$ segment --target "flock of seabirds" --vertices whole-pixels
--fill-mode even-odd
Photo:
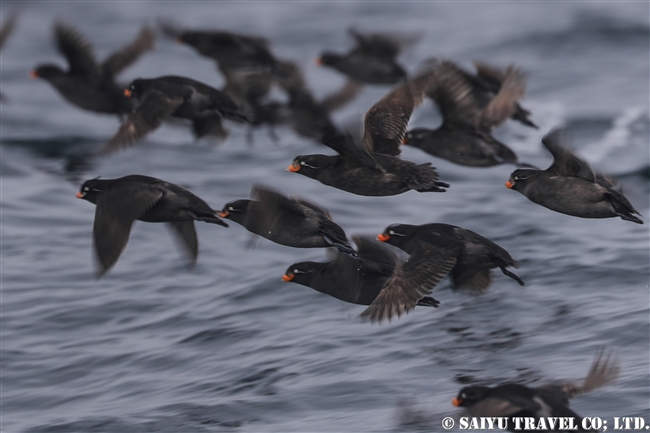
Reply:
[[[123,121],[117,132],[98,151],[103,155],[129,148],[169,119],[189,119],[194,136],[224,138],[227,134],[223,119],[267,129],[274,140],[273,127],[286,124],[298,134],[333,149],[337,155],[298,155],[287,169],[341,190],[364,196],[389,196],[411,191],[440,193],[449,188],[430,163],[416,164],[400,158],[400,145],[408,145],[460,165],[482,167],[506,164],[517,166],[505,185],[545,208],[578,218],[619,218],[643,225],[640,215],[608,176],[594,172],[590,165],[570,152],[562,129],[549,132],[541,141],[555,159],[551,166],[543,170],[519,161],[515,153],[491,134],[495,128],[510,119],[536,129],[529,112],[517,102],[525,93],[525,75],[516,67],[499,68],[476,62],[472,73],[449,61],[425,60],[416,73],[408,74],[396,59],[402,48],[415,42],[413,37],[385,34],[366,34],[350,29],[354,45],[347,53],[323,52],[316,62],[341,73],[348,79],[341,89],[320,101],[312,95],[297,64],[275,58],[266,39],[228,32],[185,30],[161,21],[158,31],[215,62],[226,83],[221,90],[187,77],[169,76],[136,79],[127,86],[117,83],[116,76],[154,46],[155,32],[146,25],[132,42],[99,62],[85,38],[74,27],[58,22],[53,26],[55,45],[67,62],[67,69],[49,63],[36,66],[30,76],[48,81],[65,100],[85,110],[116,115]],[[334,247],[332,260],[324,263],[303,262],[290,265],[281,279],[310,287],[346,302],[368,306],[360,315],[374,323],[398,317],[418,306],[437,307],[440,303],[429,294],[449,274],[453,289],[479,295],[491,285],[491,269],[496,268],[522,286],[524,282],[508,269],[520,266],[503,247],[470,230],[438,222],[421,225],[392,224],[376,237],[353,236],[354,247],[326,210],[306,200],[286,196],[264,185],[253,185],[250,198],[227,203],[219,212],[188,190],[163,180],[137,174],[115,179],[92,179],[84,182],[76,196],[97,205],[92,236],[101,278],[117,261],[125,247],[134,221],[169,223],[181,240],[193,264],[199,252],[194,220],[229,227],[225,220],[235,221],[254,234],[283,245],[300,248]],[[570,431],[572,426],[547,424],[545,417],[571,417],[578,431],[596,431],[581,424],[582,418],[569,408],[569,399],[610,383],[619,374],[619,365],[604,349],[598,353],[584,381],[557,383],[534,387],[509,382],[495,387],[467,386],[451,401],[472,416],[531,417],[536,431]],[[364,114],[363,135],[341,129],[331,121],[331,113],[351,101],[365,85],[390,85],[394,86]],[[411,113],[426,97],[434,100],[444,120],[437,129],[407,129]],[[2,26],[0,44],[4,44],[16,21],[14,14]],[[272,101],[269,95],[275,85],[287,94],[286,102]],[[409,255],[405,262],[383,244],[393,245]]]

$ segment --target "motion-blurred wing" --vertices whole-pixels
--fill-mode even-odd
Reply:
[[[562,176],[569,176],[581,178],[590,182],[596,182],[596,176],[590,165],[585,161],[577,157],[564,146],[563,142],[566,141],[565,136],[565,132],[561,129],[555,129],[547,134],[542,140],[542,144],[550,151],[554,158],[554,163],[546,170]]]
[[[194,222],[190,220],[191,221],[177,221],[168,223],[175,234],[183,250],[188,254],[190,261],[190,265],[191,267],[195,266],[198,255],[198,240],[194,224]]]
[[[373,322],[380,322],[386,319],[390,320],[394,316],[398,317],[412,310],[416,305],[418,300],[430,294],[433,289],[451,270],[456,262],[456,257],[451,257],[430,244],[421,243],[413,252],[407,261],[396,267],[392,275],[387,281],[379,295],[367,309],[360,316],[367,317]]]
[[[408,80],[395,87],[369,109],[364,118],[364,135],[362,141],[369,151],[394,156],[400,155],[400,146],[406,133],[407,126],[414,108],[423,101],[425,90],[429,88],[435,78],[432,70],[412,80]]]
[[[161,125],[163,121],[170,117],[173,112],[183,103],[183,98],[177,97],[172,97],[157,91],[150,91],[144,98],[138,106],[135,112],[129,116],[112,139],[107,142],[100,151],[100,153],[108,154],[131,146],[135,144],[147,134]]]
[[[62,23],[56,23],[54,27],[54,33],[58,49],[65,57],[70,67],[70,74],[75,75],[84,76],[89,79],[101,79],[100,71],[93,54],[91,45],[86,41],[84,37],[73,28]]]
[[[117,187],[98,194],[93,232],[95,251],[99,262],[98,277],[103,276],[117,261],[127,243],[132,225],[135,220],[140,218],[162,198],[163,192],[153,187],[127,183]]]
[[[153,31],[149,27],[144,26],[134,41],[124,47],[120,50],[112,54],[104,61],[103,66],[105,72],[110,76],[116,76],[123,70],[129,66],[143,53],[152,49],[153,48],[155,36]]]

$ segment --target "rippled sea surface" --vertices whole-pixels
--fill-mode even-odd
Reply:
[[[1,3],[2,17],[15,8],[21,12],[17,28],[2,50],[2,91],[8,98],[1,109],[2,360],[1,428],[2,432],[334,432],[440,430],[440,419],[455,412],[450,400],[467,383],[496,384],[510,379],[529,384],[584,377],[597,350],[604,345],[617,355],[623,372],[614,384],[572,401],[572,407],[583,416],[599,416],[611,423],[614,416],[648,416],[650,387],[649,228],[649,4],[640,3],[533,2],[529,3],[219,2],[86,2]],[[230,137],[219,146],[193,140],[187,128],[167,124],[131,150],[100,160],[86,157],[118,130],[117,118],[82,111],[64,102],[48,83],[28,80],[27,72],[41,62],[64,62],[51,41],[51,25],[56,18],[78,27],[102,58],[134,37],[141,23],[167,18],[186,28],[222,29],[267,36],[278,56],[298,61],[316,95],[323,96],[344,82],[336,72],[312,65],[321,49],[344,50],[351,45],[346,28],[421,34],[421,41],[399,58],[409,70],[431,55],[453,60],[468,68],[474,58],[498,65],[517,64],[528,73],[528,92],[521,104],[530,109],[539,131],[508,122],[495,133],[526,161],[546,168],[552,160],[539,141],[551,128],[564,124],[572,131],[576,152],[599,170],[615,175],[647,224],[637,225],[617,219],[587,220],[554,213],[503,187],[513,167],[477,169],[456,166],[412,149],[404,149],[404,158],[420,162],[432,161],[451,188],[444,194],[410,192],[396,197],[358,197],[284,170],[295,155],[330,151],[279,127],[279,145],[274,145],[264,130],[255,131],[253,147],[246,144],[246,127],[229,123]],[[420,308],[392,323],[374,327],[357,319],[363,307],[346,304],[305,287],[280,281],[285,269],[295,261],[326,260],[325,250],[299,250],[262,241],[256,249],[245,249],[250,234],[233,222],[229,228],[197,223],[201,245],[198,266],[188,270],[162,224],[136,223],[123,257],[103,280],[94,280],[91,233],[95,206],[74,196],[83,180],[98,176],[112,178],[135,173],[162,178],[188,188],[216,208],[233,199],[247,197],[252,183],[260,182],[325,206],[348,234],[376,235],[389,224],[443,222],[466,227],[499,243],[523,264],[517,274],[528,283],[523,288],[497,271],[490,291],[477,299],[450,291],[446,280],[433,293],[443,303],[439,309]],[[174,41],[158,39],[156,49],[123,74],[122,81],[178,73],[221,87],[214,64]],[[369,86],[334,118],[341,124],[355,120],[389,89]],[[429,101],[413,113],[412,125],[435,127],[441,120]]]

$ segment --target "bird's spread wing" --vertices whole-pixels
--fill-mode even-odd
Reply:
[[[386,319],[390,320],[394,316],[399,316],[412,310],[416,305],[418,300],[430,294],[433,289],[451,270],[456,262],[456,257],[449,256],[443,251],[427,243],[421,243],[413,252],[407,261],[397,266],[391,277],[387,280],[379,295],[373,302],[360,316],[367,317],[373,322],[380,322]]]
[[[159,127],[183,102],[183,98],[170,96],[155,90],[148,93],[136,108],[135,112],[130,115],[117,132],[103,147],[99,152],[106,154],[111,153],[129,147],[133,145],[151,131]]]
[[[179,242],[182,248],[187,254],[190,260],[189,265],[193,267],[196,263],[198,252],[198,240],[193,220],[187,221],[176,221],[168,223]]]
[[[381,169],[379,165],[365,146],[357,143],[350,134],[345,134],[338,131],[333,126],[328,126],[323,129],[322,143],[331,148],[341,155],[346,161],[373,169]]]
[[[479,61],[472,61],[477,73],[477,76],[485,82],[490,88],[496,92],[501,86],[505,79],[506,75],[503,71],[499,69],[485,64]]]
[[[507,68],[504,74],[504,78],[501,86],[497,93],[481,111],[479,118],[479,129],[486,130],[490,130],[500,125],[513,115],[517,108],[517,101],[525,94],[525,77],[521,71],[511,66]]]
[[[525,92],[525,78],[522,72],[514,67],[510,67],[504,72],[500,83],[488,82],[487,86],[451,62],[445,61],[437,71],[437,84],[428,94],[438,105],[445,121],[469,126],[473,128],[485,131],[490,131],[505,121],[514,114],[517,106],[517,101]]]
[[[144,26],[134,41],[124,47],[120,50],[112,54],[104,61],[103,66],[104,71],[110,76],[116,76],[123,70],[129,66],[143,53],[153,48],[155,36],[153,31],[149,27]]]
[[[583,394],[588,393],[596,389],[604,386],[610,383],[616,379],[620,372],[620,366],[612,356],[611,352],[606,354],[604,349],[598,353],[591,366],[587,376],[581,385],[573,382],[569,382],[558,385],[569,400]]]
[[[396,156],[400,154],[400,145],[405,135],[407,126],[414,108],[422,102],[426,91],[435,80],[434,70],[425,73],[414,79],[404,81],[389,92],[369,109],[364,118],[364,134],[362,140],[369,152],[381,153],[387,155]]]
[[[92,52],[92,47],[81,34],[71,27],[59,22],[54,25],[54,33],[58,49],[66,58],[70,68],[70,74],[83,76],[89,79],[101,79],[101,74],[99,68]]]
[[[98,195],[93,234],[96,254],[100,265],[98,276],[100,277],[116,263],[127,243],[132,225],[135,220],[140,218],[160,200],[163,195],[162,191],[150,186],[130,183],[126,183],[118,187],[103,192]]]
[[[563,141],[565,141],[565,132],[560,129],[555,129],[547,134],[542,140],[542,144],[550,151],[554,158],[554,162],[548,170],[558,175],[577,177],[590,182],[596,182],[596,176],[590,165],[585,161],[576,156],[563,145]]]
[[[359,32],[353,28],[349,28],[348,33],[354,38],[357,45],[352,51],[374,56],[385,59],[393,59],[399,54],[400,47],[396,40],[392,39],[388,36],[379,34],[364,34]]]
[[[251,189],[251,198],[255,201],[248,205],[253,207],[250,210],[250,214],[256,216],[258,225],[261,226],[263,231],[271,230],[276,227],[280,212],[284,212],[289,211],[294,212],[300,216],[304,217],[303,209],[293,200],[272,189],[262,185],[256,184]]]

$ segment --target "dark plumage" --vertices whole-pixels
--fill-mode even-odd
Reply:
[[[282,77],[278,79],[278,83],[287,93],[289,97],[288,106],[292,128],[297,134],[320,142],[323,138],[324,131],[334,129],[335,127],[330,117],[331,113],[347,104],[359,93],[363,86],[357,82],[349,80],[338,90],[318,102],[306,84],[301,70],[294,62],[284,61],[279,64],[282,71]]]
[[[230,96],[245,112],[249,113],[251,128],[248,135],[248,141],[252,144],[252,128],[256,127],[267,126],[270,138],[275,142],[278,140],[274,130],[275,126],[287,123],[289,116],[289,111],[283,103],[268,100],[268,96],[275,81],[271,73],[261,70],[239,70],[224,71],[226,82],[223,92]]]
[[[384,289],[387,282],[403,266],[398,257],[381,244],[369,238],[359,237],[352,237],[358,250],[356,259],[337,252],[333,260],[324,263],[314,262],[300,262],[289,266],[283,277],[283,281],[289,281],[309,287],[319,292],[329,295],[346,302],[361,305],[370,305]],[[417,301],[417,305],[437,307],[440,303],[432,297],[423,297]]]
[[[317,61],[318,64],[335,69],[352,79],[363,83],[374,84],[392,84],[396,83],[407,75],[405,70],[395,60],[403,46],[414,42],[415,38],[401,38],[395,35],[375,34],[362,34],[350,28],[349,33],[355,40],[356,44],[354,48],[347,53],[343,55],[327,51],[323,52]]]
[[[388,227],[378,236],[379,240],[395,246],[407,252],[410,256],[400,273],[395,272],[393,284],[387,283],[387,287],[362,315],[374,321],[380,321],[410,311],[416,304],[417,300],[431,293],[433,289],[447,274],[451,273],[452,287],[475,294],[485,293],[491,283],[490,269],[498,267],[507,276],[513,279],[523,286],[525,282],[505,268],[510,267],[519,268],[519,263],[514,260],[507,251],[491,241],[467,229],[446,224],[436,223],[418,226],[402,224],[395,224]]]
[[[471,75],[446,60],[435,72],[435,85],[430,86],[427,95],[435,101],[439,108],[443,118],[443,124],[436,130],[418,128],[408,132],[403,143],[416,147],[430,154],[461,165],[481,167],[487,167],[505,163],[519,164],[516,154],[509,148],[491,135],[493,129],[521,110],[517,102],[526,89],[523,74],[515,68],[509,67],[503,72],[491,69],[494,75],[500,74],[499,85],[489,86],[483,83],[483,79]],[[482,65],[479,70],[488,69]]]
[[[163,121],[171,117],[191,120],[193,124],[193,130],[195,134],[199,138],[209,133],[215,128],[220,127],[222,117],[238,121],[248,121],[247,114],[242,112],[236,103],[225,93],[207,85],[189,78],[176,76],[165,76],[153,79],[135,79],[124,92],[126,96],[135,98],[139,101],[136,109],[126,120],[112,139],[103,146],[102,153],[109,153],[133,145],[147,134],[161,125]]]
[[[312,155],[296,157],[288,169],[319,181],[324,184],[356,194],[368,196],[386,196],[399,194],[413,189],[419,192],[444,192],[448,184],[438,181],[438,174],[430,164],[417,164],[399,159],[399,146],[404,136],[408,122],[414,108],[422,101],[425,88],[429,85],[432,73],[427,73],[413,80],[408,80],[392,90],[369,109],[364,118],[364,133],[360,146],[351,137],[331,129],[325,131],[323,143],[338,152],[338,156]]]
[[[504,71],[480,62],[475,61],[474,66],[477,72],[476,76],[467,75],[473,83],[473,92],[478,100],[481,96],[487,100],[491,100],[501,93],[501,88],[509,82],[513,68],[509,67]],[[514,113],[510,115],[510,119],[515,120],[525,125],[535,129],[539,129],[537,125],[531,121],[529,117],[531,113],[522,107],[515,101]],[[512,110],[508,106],[508,111]],[[523,76],[519,78],[523,80]]]
[[[355,257],[356,253],[350,245],[342,228],[333,222],[328,212],[305,200],[294,198],[289,198],[265,186],[255,185],[250,192],[254,200],[238,200],[226,204],[218,215],[236,222],[251,232],[282,245],[300,248],[336,247],[340,252]]]
[[[217,61],[219,69],[223,72],[244,69],[259,69],[271,71],[276,71],[277,62],[271,52],[267,40],[263,38],[222,31],[181,31],[177,36],[178,41],[192,47],[201,55]]]
[[[476,130],[460,128],[452,125],[443,123],[441,127],[435,130],[423,128],[415,128],[406,134],[403,144],[418,148],[429,154],[463,166],[480,167],[490,167],[506,163],[519,164],[517,155],[506,145],[499,141],[490,134]]]
[[[227,227],[228,225],[216,216],[217,212],[201,199],[190,192],[174,184],[155,178],[139,175],[130,175],[116,179],[94,179],[84,182],[77,194],[77,198],[81,198],[97,205],[93,229],[94,247],[99,264],[98,277],[103,276],[117,261],[127,243],[132,225],[137,220],[148,222],[167,222],[179,237],[190,258],[192,266],[196,261],[198,250],[198,241],[193,221],[202,221]]]
[[[99,64],[93,55],[91,45],[73,28],[57,22],[54,26],[54,33],[58,49],[66,58],[69,68],[66,72],[56,65],[48,64],[39,65],[31,73],[31,77],[46,79],[69,102],[83,109],[96,112],[123,115],[131,112],[133,106],[132,101],[124,96],[122,87],[115,82],[115,77],[123,70],[130,65],[144,52],[153,49],[154,34],[148,27],[144,27],[134,41],[120,50],[110,55],[103,63]]]
[[[462,388],[457,397],[451,401],[454,406],[464,407],[469,415],[473,417],[508,417],[508,423],[507,430],[512,431],[544,431],[567,432],[575,431],[584,432],[597,430],[586,430],[582,428],[582,418],[569,408],[569,400],[580,395],[590,392],[615,380],[620,370],[617,363],[611,360],[609,355],[603,359],[604,352],[602,350],[596,357],[584,381],[580,384],[569,382],[549,384],[537,387],[531,387],[514,383],[507,383],[492,388],[485,386],[470,386]],[[534,418],[534,426],[538,426],[540,419],[546,420],[546,430],[525,428],[524,420],[519,420],[522,428],[515,430],[516,425],[514,421],[514,417],[529,417]],[[564,427],[549,428],[548,417],[564,417],[573,418],[573,424],[577,429],[568,429]]]
[[[643,225],[643,220],[634,215],[641,215],[632,205],[622,193],[618,191],[606,176],[596,174],[588,163],[572,154],[563,144],[562,130],[553,130],[542,139],[543,145],[550,151],[554,158],[553,164],[545,170],[529,169],[519,169],[513,172],[505,186],[519,192],[535,203],[557,212],[583,218],[603,218],[617,217]]]

